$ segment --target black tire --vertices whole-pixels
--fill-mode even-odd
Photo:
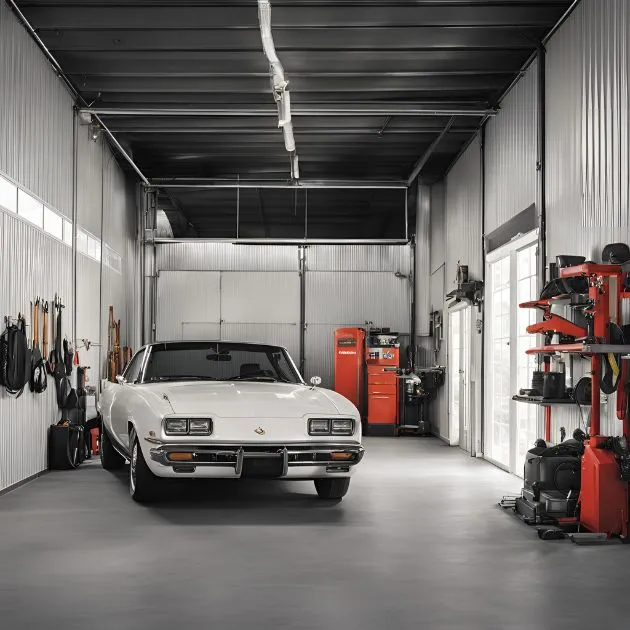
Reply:
[[[350,480],[348,476],[343,478],[326,478],[314,480],[316,490],[320,499],[333,500],[340,500],[345,496],[349,488]]]
[[[159,480],[151,471],[148,467],[145,460],[137,438],[133,431],[130,437],[131,449],[130,460],[129,487],[130,494],[133,500],[139,503],[149,503],[155,501],[159,495]]]
[[[103,468],[108,471],[121,469],[125,463],[125,458],[118,453],[113,446],[111,440],[106,431],[102,429],[100,441],[100,457]]]

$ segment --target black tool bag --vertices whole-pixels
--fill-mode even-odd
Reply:
[[[79,424],[65,422],[61,424],[50,426],[49,434],[48,455],[49,468],[55,470],[64,470],[77,468],[85,459],[85,447],[83,437],[83,427]]]
[[[45,361],[42,355],[39,342],[39,306],[40,302],[38,298],[34,306],[32,323],[33,329],[33,337],[30,378],[30,388],[33,393],[43,393],[47,388],[48,381],[47,377]]]
[[[61,306],[59,306],[56,321],[56,330],[55,347],[51,354],[51,363],[55,383],[58,407],[61,409],[67,409],[69,400],[72,390],[71,384],[68,376],[62,350],[62,340],[61,342],[62,329]]]
[[[31,369],[31,352],[28,348],[24,318],[18,317],[17,324],[7,323],[7,327],[0,337],[0,384],[5,387],[8,394],[17,398],[22,394],[25,386],[29,381]]]

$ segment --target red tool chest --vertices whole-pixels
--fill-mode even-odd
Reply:
[[[399,368],[399,347],[368,347],[366,351],[367,370],[368,412],[367,424],[369,434],[395,434],[398,422],[399,396],[399,387],[397,375],[392,371],[386,371],[386,368]]]

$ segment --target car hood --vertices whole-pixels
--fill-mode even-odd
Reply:
[[[167,400],[176,414],[210,414],[226,418],[265,417],[292,418],[315,414],[330,414],[351,413],[354,408],[348,401],[335,392],[319,388],[313,389],[303,384],[252,382],[180,382],[176,383],[157,383],[144,386],[155,395]]]

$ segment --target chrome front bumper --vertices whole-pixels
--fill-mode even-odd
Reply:
[[[278,464],[277,473],[270,476],[286,477],[291,469],[303,467],[320,467],[327,473],[344,473],[360,462],[364,454],[364,448],[359,443],[320,443],[307,442],[283,444],[263,444],[257,443],[196,445],[192,444],[164,444],[150,449],[151,460],[160,465],[172,468],[175,472],[186,473],[194,472],[197,467],[232,468],[234,476],[240,477],[243,473],[248,461],[253,460],[259,463],[265,461]],[[170,459],[170,453],[192,453],[192,461],[174,461]],[[346,456],[349,459],[332,459]]]

